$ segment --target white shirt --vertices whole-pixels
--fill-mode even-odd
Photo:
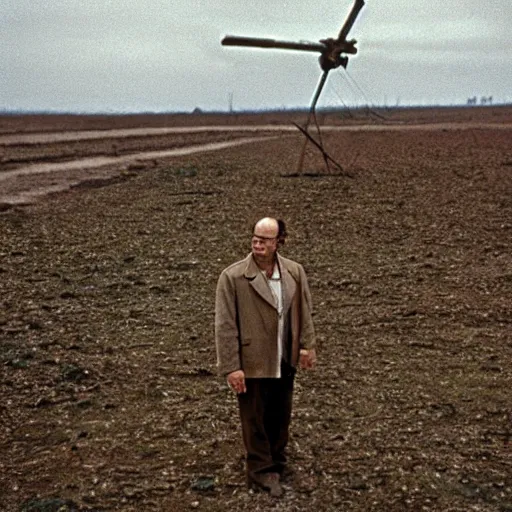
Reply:
[[[283,309],[283,298],[281,276],[277,263],[274,267],[272,277],[267,278],[265,271],[262,271],[268,283],[273,296],[278,314],[277,350],[278,350],[277,364],[278,366],[276,370],[277,378],[281,378],[281,362],[283,354],[283,328],[284,324]]]

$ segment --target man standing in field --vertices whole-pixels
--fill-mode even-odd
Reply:
[[[264,217],[255,224],[252,235],[252,251],[246,258],[231,265],[222,272],[217,285],[215,313],[215,336],[219,372],[225,376],[231,389],[237,393],[246,455],[248,487],[266,490],[274,497],[282,494],[280,479],[286,464],[285,448],[287,444],[292,405],[293,383],[297,365],[308,370],[316,365],[315,337],[312,316],[311,298],[305,272],[301,265],[280,255],[277,250],[285,241],[286,233],[284,221]]]

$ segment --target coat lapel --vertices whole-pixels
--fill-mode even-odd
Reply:
[[[297,285],[295,280],[289,272],[287,267],[285,263],[282,258],[278,254],[278,259],[281,275],[281,280],[283,288],[283,313],[286,314],[289,309],[296,292]]]
[[[247,264],[244,276],[248,279],[250,284],[255,291],[268,303],[274,308],[278,307],[277,306],[269,286],[264,277],[261,271],[258,267],[251,254],[247,257]]]
[[[269,286],[264,277],[261,271],[258,267],[251,254],[247,258],[247,264],[244,275],[249,281],[252,287],[268,304],[277,309],[277,305],[275,301]],[[281,277],[281,281],[283,293],[283,313],[287,314],[297,289],[297,285],[295,280],[290,273],[284,260],[278,254],[277,256]]]

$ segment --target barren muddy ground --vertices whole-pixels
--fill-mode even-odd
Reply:
[[[324,133],[327,150],[343,169],[325,169],[321,157],[310,148],[302,175],[295,166],[304,140],[290,134],[219,151],[155,160],[90,180],[82,175],[74,187],[24,206],[5,203],[0,219],[0,511],[180,511],[184,510],[375,511],[512,511],[512,112],[511,108],[405,111],[390,121],[407,123],[456,122],[461,128]],[[235,398],[216,374],[213,334],[214,291],[220,270],[249,252],[251,222],[268,214],[286,219],[291,236],[282,253],[303,263],[310,278],[319,344],[319,365],[315,371],[298,373],[290,449],[294,476],[285,483],[286,493],[280,500],[247,492],[244,485],[243,454]],[[4,146],[0,173],[43,162],[63,162],[85,156],[152,150],[213,140],[195,134],[182,138],[94,141],[22,147]],[[117,117],[1,117],[0,128],[7,133],[210,124],[209,118]],[[225,124],[275,122],[270,118],[226,117]],[[239,136],[215,133],[215,142]]]

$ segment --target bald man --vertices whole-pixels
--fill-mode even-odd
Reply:
[[[273,496],[279,496],[283,493],[280,481],[287,462],[285,454],[291,417],[293,385],[297,365],[308,370],[316,365],[315,339],[310,293],[305,272],[301,265],[280,255],[277,250],[285,241],[286,231],[284,222],[273,218],[263,218],[254,225],[251,245],[252,251],[246,258],[231,265],[222,272],[217,284],[215,314],[215,337],[219,372],[226,377],[229,387],[237,394],[246,456],[248,488],[265,490]]]

